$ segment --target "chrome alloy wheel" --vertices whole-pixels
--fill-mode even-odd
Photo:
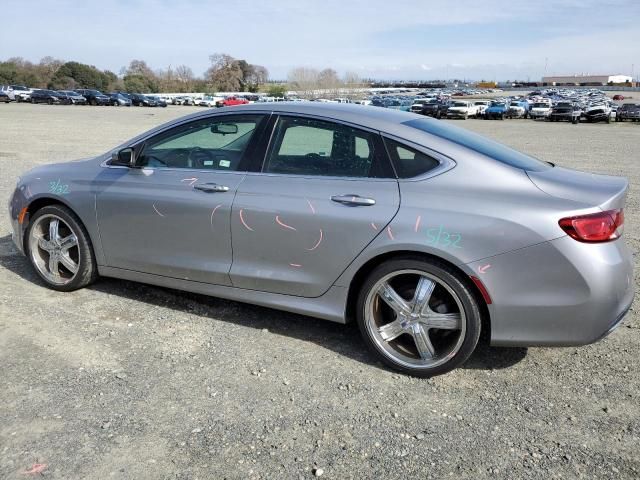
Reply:
[[[433,368],[450,360],[460,349],[465,338],[466,326],[466,319],[461,300],[451,287],[433,275],[419,270],[399,270],[391,273],[381,278],[368,293],[365,302],[365,324],[369,334],[384,355],[394,362],[408,368]]]
[[[41,275],[53,284],[64,285],[72,281],[79,270],[79,249],[77,236],[65,221],[53,214],[48,214],[37,218],[29,233],[29,251],[33,263]]]

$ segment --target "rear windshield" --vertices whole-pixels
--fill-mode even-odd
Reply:
[[[504,145],[464,129],[438,121],[426,119],[417,119],[402,123],[408,126],[448,140],[458,144],[503,163],[513,167],[529,171],[542,171],[553,167],[549,164],[524,154]]]

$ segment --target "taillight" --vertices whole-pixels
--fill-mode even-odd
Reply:
[[[593,243],[612,241],[620,237],[623,233],[624,213],[622,209],[617,209],[591,214],[564,218],[559,221],[559,226],[571,237],[580,242]]]

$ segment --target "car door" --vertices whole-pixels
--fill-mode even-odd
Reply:
[[[235,287],[315,298],[325,293],[354,258],[378,235],[383,233],[399,207],[399,188],[378,133],[332,121],[292,115],[282,115],[277,119],[261,172],[249,172],[238,188],[233,206],[231,221],[233,248],[232,282]]]
[[[255,139],[264,125],[265,115],[249,114],[217,115],[179,125],[155,136],[134,147],[137,151],[135,168],[106,165],[96,181],[96,202],[98,226],[107,265],[112,267],[214,284],[229,285],[229,271],[232,259],[230,231],[230,213],[235,192],[246,173],[245,165],[253,154]]]

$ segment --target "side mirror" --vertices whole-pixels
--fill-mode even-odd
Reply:
[[[133,149],[129,147],[118,151],[113,153],[111,158],[110,165],[124,166],[129,167],[133,167],[135,158]]]
[[[219,124],[214,124],[211,128],[211,133],[224,135],[231,134],[238,134],[238,128],[237,124],[227,124],[221,123]]]

